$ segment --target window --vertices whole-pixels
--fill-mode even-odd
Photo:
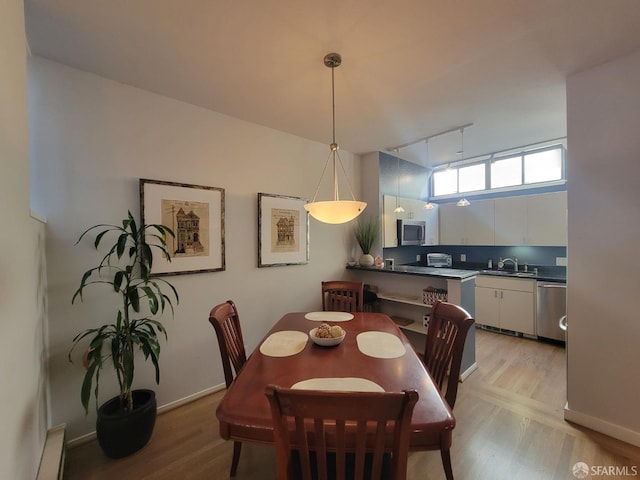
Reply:
[[[516,157],[513,157],[494,161],[491,165],[491,181],[490,188],[498,188],[518,185],[522,184],[522,160],[520,155]]]
[[[524,155],[524,170],[525,174],[524,179],[526,184],[557,180],[562,178],[562,152],[559,148],[552,150],[546,150]]]
[[[449,168],[444,170],[434,173],[433,186],[434,184],[434,196],[438,196],[443,195],[452,194],[457,192],[457,177],[458,169]]]
[[[458,192],[467,192],[481,190],[485,189],[485,164],[478,164],[459,168],[458,175],[459,173],[459,179]]]
[[[446,169],[435,170],[432,179],[432,198],[456,195],[469,192],[488,192],[499,189],[522,189],[540,185],[548,182],[565,181],[564,160],[565,150],[563,145],[554,145],[516,153],[511,153],[495,158],[498,154],[494,154],[482,160],[469,159],[465,161],[450,165]]]

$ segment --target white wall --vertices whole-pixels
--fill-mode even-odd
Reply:
[[[135,387],[155,389],[160,406],[224,383],[215,333],[208,322],[208,312],[216,304],[231,298],[238,304],[247,348],[251,351],[271,326],[286,312],[320,309],[320,280],[341,277],[353,246],[352,225],[332,226],[310,220],[310,263],[305,265],[257,269],[257,192],[312,197],[329,151],[328,145],[313,142],[130,87],[35,57],[28,63],[29,83],[33,202],[47,218],[47,258],[50,326],[52,423],[67,422],[70,439],[94,430],[94,411],[86,419],[79,398],[83,369],[67,361],[67,353],[76,332],[112,318],[114,309],[95,292],[85,297],[85,303],[71,306],[71,298],[83,271],[94,265],[97,258],[89,242],[73,246],[81,231],[96,223],[119,223],[129,209],[139,216],[138,178],[146,178],[220,187],[226,190],[226,271],[169,277],[181,295],[175,318],[165,317],[169,340],[162,345],[160,386],[154,385],[151,365],[139,363]],[[341,155],[352,182],[357,180],[360,160],[344,150]],[[101,401],[117,393],[110,374],[105,371]]]
[[[569,332],[568,361],[568,407],[565,418],[640,446],[640,416],[637,411],[640,395],[640,330],[638,265],[640,236],[640,52],[570,77],[567,86],[568,110],[568,196],[569,228],[568,310]]]
[[[42,255],[44,248],[44,229],[41,223],[30,218],[29,199],[29,164],[28,151],[24,22],[22,1],[14,0],[0,3],[0,128],[0,204],[2,208],[2,227],[0,233],[0,423],[0,479],[32,479],[36,476],[46,432],[46,378],[44,358],[44,285]]]

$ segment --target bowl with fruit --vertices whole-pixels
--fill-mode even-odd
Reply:
[[[337,325],[332,326],[326,323],[322,323],[319,327],[310,330],[309,335],[314,343],[321,346],[334,346],[339,344],[344,340],[346,333],[343,328]]]

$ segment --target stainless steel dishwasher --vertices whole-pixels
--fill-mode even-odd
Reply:
[[[539,337],[566,342],[565,331],[560,328],[559,324],[562,317],[566,315],[566,284],[562,283],[544,282],[537,282],[537,289],[536,330],[538,338]]]

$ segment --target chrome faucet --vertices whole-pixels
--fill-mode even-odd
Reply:
[[[503,259],[500,257],[498,264],[498,269],[503,269],[505,265],[505,262],[512,262],[514,265],[514,271],[517,272],[518,270],[518,261],[517,257],[514,257],[514,259],[508,258]]]

